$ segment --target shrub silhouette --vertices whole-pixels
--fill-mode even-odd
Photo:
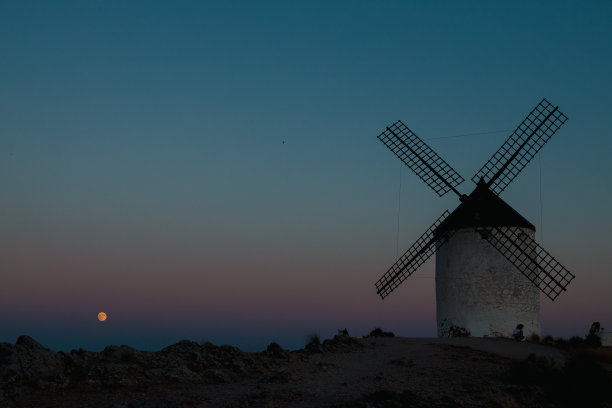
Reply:
[[[584,339],[578,336],[574,336],[570,338],[568,342],[569,347],[573,348],[577,348],[585,346],[584,345]]]
[[[595,334],[588,334],[584,342],[586,346],[591,347],[601,347],[602,345],[600,336],[599,336]]]
[[[390,332],[386,332],[384,331],[380,328],[375,328],[375,329],[371,331],[368,337],[394,337],[394,333]]]
[[[554,338],[550,335],[545,335],[541,340],[541,344],[549,345],[550,346],[554,346]]]
[[[540,342],[540,337],[538,334],[534,333],[532,333],[526,340],[527,342],[539,344]]]
[[[310,346],[319,345],[321,342],[318,333],[311,333],[307,338],[306,346]]]

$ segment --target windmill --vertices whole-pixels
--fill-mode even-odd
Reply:
[[[436,252],[436,299],[438,336],[443,337],[469,333],[474,336],[508,336],[517,323],[524,323],[526,335],[540,333],[540,291],[553,301],[565,290],[574,276],[535,241],[535,227],[498,196],[507,187],[568,118],[543,98],[504,143],[471,179],[477,185],[470,195],[461,194],[456,188],[465,180],[424,142],[399,120],[377,136],[392,152],[440,196],[452,191],[459,197],[461,203],[453,212],[445,211],[389,269],[376,283],[377,293],[384,299],[429,258]]]

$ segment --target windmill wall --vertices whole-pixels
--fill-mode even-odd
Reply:
[[[471,336],[484,337],[509,337],[518,323],[524,324],[524,333],[526,337],[532,334],[540,335],[540,290],[522,274],[487,241],[472,229],[459,229],[436,253],[436,292],[438,337],[447,337],[453,334],[452,327],[466,329]],[[527,228],[520,229],[534,239],[535,231]]]

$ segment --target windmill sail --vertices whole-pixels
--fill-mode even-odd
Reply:
[[[401,160],[440,196],[442,196],[451,190],[461,197],[461,194],[455,188],[465,180],[459,174],[438,155],[422,140],[400,121],[397,121],[377,137]]]
[[[484,198],[483,191],[500,200],[498,196],[514,179],[552,136],[568,119],[557,107],[542,99],[491,158],[483,166],[472,179],[478,185],[470,196],[460,194],[456,187],[465,180],[424,142],[399,120],[377,136],[392,152],[440,196],[452,191],[459,196],[461,204],[454,212],[454,223],[450,217],[444,228],[438,228],[450,213],[446,211],[391,267],[376,283],[377,293],[384,299],[419,267],[460,228],[476,229],[503,256],[547,296],[553,301],[575,277],[531,238],[515,226],[509,227],[504,226],[522,224],[490,222],[489,218],[497,218],[499,214],[491,209]],[[502,227],[488,227],[491,225],[505,225]],[[522,217],[508,206],[513,213]],[[528,221],[524,220],[530,226],[535,229]]]
[[[482,177],[491,190],[498,195],[504,190],[531,160],[556,131],[563,125],[568,118],[545,99],[543,99],[531,112],[506,141],[474,176],[471,180],[477,183]]]
[[[383,300],[387,296],[429,258],[430,258],[439,247],[448,240],[450,234],[439,236],[434,236],[434,231],[444,220],[450,213],[447,209],[429,228],[391,267],[376,283],[377,292]]]
[[[559,294],[563,292],[575,276],[562,265],[558,261],[518,227],[492,227],[477,229],[483,237],[549,298],[554,301]]]

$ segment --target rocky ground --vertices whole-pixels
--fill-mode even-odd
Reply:
[[[0,343],[0,407],[94,407],[117,408],[198,407],[338,407],[562,407],[585,402],[591,406],[612,407],[610,374],[612,366],[608,360],[596,362],[591,358],[575,358],[573,354],[553,347],[501,339],[456,338],[434,339],[370,336],[362,338],[339,335],[318,345],[312,344],[302,350],[288,351],[273,343],[263,352],[247,353],[233,347],[182,341],[156,352],[141,351],[125,346],[110,346],[99,352],[75,350],[69,353],[53,352],[27,336],[20,337],[16,344]]]

